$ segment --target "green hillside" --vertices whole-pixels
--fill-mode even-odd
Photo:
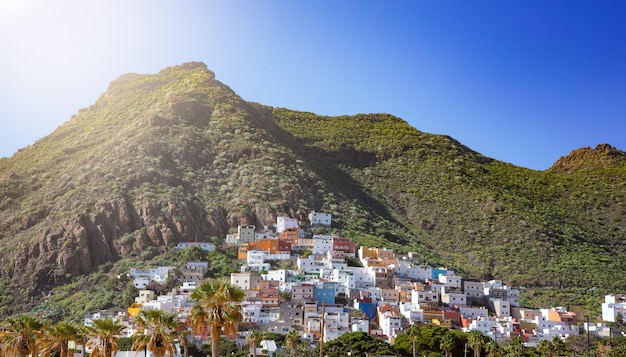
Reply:
[[[217,80],[203,63],[190,63],[165,69],[154,75],[127,74],[117,78],[93,105],[82,110],[48,136],[0,162],[0,299],[5,302],[0,313],[8,314],[38,305],[47,295],[68,297],[55,300],[66,307],[72,294],[88,290],[113,304],[122,305],[123,284],[117,287],[115,277],[135,265],[181,260],[171,249],[177,242],[195,240],[217,241],[238,224],[272,225],[278,215],[286,214],[304,220],[312,210],[332,213],[335,232],[352,237],[360,244],[419,252],[427,264],[448,266],[471,278],[498,278],[510,284],[527,287],[526,302],[585,304],[596,302],[604,291],[620,292],[626,284],[625,226],[626,162],[624,153],[607,145],[577,150],[545,172],[529,170],[482,156],[449,137],[420,132],[401,119],[385,113],[330,117],[247,102]],[[97,290],[103,285],[111,287],[105,293]]]

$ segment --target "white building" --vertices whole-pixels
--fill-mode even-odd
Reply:
[[[461,281],[462,281],[461,277],[456,275],[448,274],[439,274],[439,282],[446,285],[447,287],[452,288],[456,288],[461,289],[462,287]]]
[[[355,278],[351,271],[344,271],[336,269],[332,269],[332,274],[328,280],[332,281],[337,283],[336,288],[336,294],[349,294],[349,291],[355,289],[356,285],[355,284]]]
[[[427,280],[432,278],[432,268],[428,266],[417,266],[405,261],[399,261],[398,264],[394,265],[394,271],[396,275],[402,278],[409,278],[416,281],[424,282]]]
[[[346,268],[347,271],[351,271],[354,277],[355,284],[355,288],[359,289],[360,288],[364,288],[374,286],[375,280],[375,276],[370,273],[369,269],[362,267],[350,267],[350,266]]]
[[[616,296],[614,295],[605,295],[605,301],[602,305],[602,319],[605,321],[616,322],[618,314],[622,316],[623,321],[626,321],[626,295],[620,295]]]
[[[311,212],[308,216],[310,222],[312,226],[317,226],[330,227],[331,225],[332,219],[332,215],[328,213],[323,213]]]
[[[350,331],[349,315],[345,312],[325,312],[324,317],[324,341],[326,342],[335,339],[339,337],[345,333]]]
[[[369,320],[365,319],[357,318],[352,318],[351,323],[351,331],[354,332],[362,332],[369,333]]]
[[[150,282],[154,281],[161,284],[165,283],[170,272],[175,267],[156,267],[158,268],[143,269],[131,268],[128,276],[134,278],[134,282],[133,283],[136,288],[141,289],[145,288]]]
[[[399,303],[399,307],[401,315],[405,317],[409,321],[411,325],[421,323],[424,321],[424,311],[418,307],[415,306],[411,303]]]
[[[551,341],[554,337],[558,337],[564,340],[570,336],[574,336],[579,334],[579,327],[574,325],[570,326],[560,321],[554,321],[548,320],[546,316],[542,315],[543,316],[537,316],[534,321],[537,326],[537,334],[540,340],[546,340]]]
[[[319,277],[321,271],[326,265],[326,260],[322,257],[313,255],[304,258],[299,256],[297,259],[297,266],[298,270],[302,272],[305,275],[313,275]]]
[[[432,304],[434,303],[439,304],[439,294],[436,290],[424,291],[413,290],[411,293],[411,302],[415,307],[419,307],[421,303]]]
[[[484,317],[479,317],[475,319],[471,322],[467,328],[462,328],[463,332],[468,332],[473,330],[477,330],[485,335],[490,336],[494,336],[494,328],[496,328],[497,323],[495,320]]]
[[[484,307],[478,307],[460,306],[459,309],[459,313],[460,315],[466,317],[464,318],[475,319],[480,317],[483,318],[487,318],[488,316],[488,311],[489,310]]]
[[[467,298],[474,298],[476,299],[481,298],[485,296],[484,291],[484,286],[483,282],[468,281],[464,281],[463,284],[463,288],[465,295],[466,293]]]
[[[215,251],[215,245],[214,243],[202,242],[180,242],[176,245],[175,249],[186,249],[192,247],[196,247],[206,251]]]
[[[488,306],[494,310],[497,317],[510,317],[511,315],[511,307],[510,303],[506,300],[501,299],[497,298],[493,298],[488,300]]]
[[[291,276],[291,272],[287,270],[283,269],[279,270],[271,270],[267,272],[267,274],[262,274],[263,280],[270,281],[278,281],[282,283],[286,283],[290,277]]]
[[[281,233],[285,231],[290,229],[294,229],[298,228],[298,223],[297,219],[288,217],[286,216],[281,216],[277,217],[277,222],[276,229],[277,233]]]
[[[390,339],[400,333],[401,329],[401,316],[397,315],[391,311],[387,311],[385,312],[379,313],[378,318],[379,316],[379,325],[384,334]]]
[[[466,305],[466,295],[458,288],[449,288],[448,285],[443,285],[441,288],[441,303],[446,304],[453,306],[462,306]]]
[[[509,288],[508,292],[507,293],[507,299],[512,307],[519,307],[520,305],[520,293],[519,289],[517,289]]]
[[[313,237],[314,244],[312,253],[315,254],[325,255],[333,249],[333,241],[332,236],[317,236],[317,235]]]
[[[260,318],[262,307],[262,303],[259,301],[253,302],[249,301],[245,301],[242,303],[242,307],[243,323],[258,323]]]

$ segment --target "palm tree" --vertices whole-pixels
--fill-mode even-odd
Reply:
[[[440,348],[444,351],[445,355],[445,357],[451,356],[453,351],[456,344],[456,339],[454,335],[452,333],[448,332],[441,338],[440,343]]]
[[[480,357],[481,353],[481,350],[484,344],[484,335],[478,330],[473,330],[469,332],[468,337],[468,343],[474,352],[474,357]]]
[[[256,357],[256,351],[259,343],[263,340],[263,336],[261,332],[258,330],[253,330],[247,338],[249,344],[251,349],[252,349],[253,357]]]
[[[26,314],[6,318],[2,328],[2,332],[0,335],[2,346],[1,350],[4,355],[13,356],[25,357],[29,355],[35,355],[39,352],[40,346],[44,332],[45,323],[33,315]]]
[[[178,337],[179,343],[181,347],[183,355],[183,357],[188,357],[189,355],[188,344],[187,339],[188,333],[186,325],[184,323],[180,323],[178,327]]]
[[[176,340],[178,336],[177,328],[179,324],[176,313],[168,313],[158,309],[149,309],[140,311],[136,319],[136,323],[137,329],[134,335],[135,339],[131,348],[133,350],[142,350],[145,348],[149,351],[156,357],[162,357],[168,354],[172,357],[176,352]]]
[[[546,340],[541,340],[536,347],[537,352],[540,352],[542,356],[542,357],[546,357],[550,352],[551,350],[551,346],[550,341]]]
[[[507,347],[508,353],[515,356],[519,356],[523,354],[524,350],[524,346],[522,338],[520,336],[516,336],[510,339],[509,346]]]
[[[81,327],[71,322],[62,321],[54,325],[48,326],[45,330],[45,345],[42,350],[42,356],[49,357],[54,351],[58,357],[67,357],[71,355],[69,349],[69,342],[72,341],[82,340],[83,333]]]
[[[416,326],[412,326],[406,331],[407,336],[411,338],[412,342],[412,347],[413,357],[416,357],[416,346],[417,340],[420,335],[419,328]]]
[[[92,325],[86,327],[87,336],[91,339],[87,342],[86,347],[92,348],[91,357],[110,357],[116,353],[117,353],[118,349],[117,341],[121,332],[127,327],[110,318],[106,318],[104,319],[98,319],[94,320]]]
[[[192,328],[197,332],[202,331],[205,327],[209,328],[211,339],[212,357],[219,357],[221,348],[220,339],[222,332],[227,336],[236,334],[238,324],[242,321],[241,307],[238,303],[244,300],[245,296],[245,292],[241,289],[235,286],[231,285],[229,281],[225,279],[212,279],[202,283],[192,292],[191,297],[197,302],[192,309],[187,320]]]
[[[285,339],[285,343],[291,352],[291,356],[294,357],[296,356],[297,349],[300,343],[300,337],[299,333],[295,330],[292,329],[286,336]]]
[[[555,355],[559,355],[565,353],[566,353],[567,347],[563,341],[558,336],[554,336],[550,344],[551,344],[551,349]]]
[[[489,340],[484,346],[486,354],[489,357],[496,357],[497,349],[496,343],[495,340]]]

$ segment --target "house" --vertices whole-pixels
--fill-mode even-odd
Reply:
[[[250,347],[249,356],[264,357],[278,357],[278,349],[275,341],[271,340],[262,340],[259,345],[256,349],[256,351],[252,351],[252,347]]]
[[[331,305],[335,304],[336,287],[336,283],[330,282],[322,282],[324,283],[319,283],[315,285],[314,289],[314,293],[315,299],[318,304],[324,304]]]
[[[509,302],[500,298],[490,298],[488,301],[488,307],[492,309],[498,317],[510,317],[511,315],[511,307]]]
[[[300,301],[282,301],[280,304],[280,321],[286,322],[292,325],[303,327],[304,323],[304,303]]]
[[[315,301],[315,286],[312,284],[302,283],[304,284],[292,286],[291,293],[291,299],[294,301]]]
[[[390,339],[400,333],[402,325],[400,310],[397,306],[389,304],[384,304],[379,306],[377,310],[378,319],[378,323],[384,335],[389,339]]]
[[[332,215],[328,213],[319,213],[312,211],[308,216],[310,224],[314,227],[319,226],[326,227],[330,227],[332,222]]]
[[[277,218],[276,231],[277,233],[281,233],[289,229],[294,229],[298,228],[298,223],[297,219],[288,217],[286,216],[279,216]]]
[[[356,251],[356,243],[352,242],[350,238],[340,237],[333,237],[332,240],[332,250],[335,251],[339,251],[354,256],[354,255]]]
[[[325,255],[328,251],[329,252],[333,250],[333,237],[331,236],[314,235],[313,238],[313,251],[312,249],[313,254]]]
[[[148,302],[154,300],[156,296],[154,291],[150,290],[145,290],[141,289],[143,290],[139,290],[139,296],[135,297],[135,303],[138,304],[143,304]]]
[[[484,290],[484,286],[483,282],[469,281],[463,281],[463,290],[468,300],[479,299],[485,297]]]
[[[192,247],[196,247],[206,251],[215,251],[215,245],[214,243],[202,242],[179,242],[175,247],[175,249],[181,249],[179,250],[186,249]]]
[[[259,290],[259,285],[262,280],[261,276],[254,272],[244,272],[242,273],[231,273],[231,284],[240,288],[245,291],[248,290]]]
[[[239,245],[245,243],[255,242],[255,231],[256,227],[254,225],[250,225],[244,226],[239,225],[237,231],[237,236],[235,242]]]
[[[618,315],[621,317],[622,321],[626,321],[626,295],[605,295],[605,301],[602,305],[602,320],[610,322],[618,322]]]
[[[131,268],[128,276],[134,278],[133,284],[136,288],[141,289],[145,288],[149,283],[153,281],[161,284],[165,283],[170,271],[175,267],[167,266],[160,267],[147,269]]]
[[[441,293],[440,295],[442,303],[452,306],[463,306],[467,305],[466,300],[466,295],[462,292],[460,288],[453,287],[451,288],[447,285],[443,285],[441,288]]]
[[[276,281],[264,281],[259,282],[259,295],[258,295],[261,300],[263,307],[278,307],[280,300],[280,295],[279,286],[280,282]]]
[[[208,262],[189,262],[183,267],[179,269],[181,274],[183,282],[198,282],[203,281],[205,277],[208,270]]]

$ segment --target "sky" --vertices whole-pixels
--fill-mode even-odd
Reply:
[[[80,109],[92,105],[114,79],[125,73],[155,73],[163,68],[192,61],[203,61],[218,79],[248,101],[324,115],[387,113],[400,117],[422,132],[448,135],[483,155],[529,169],[544,170],[574,149],[606,143],[626,151],[626,1],[551,1],[379,0],[248,0],[201,1],[121,0],[94,1],[83,0],[0,0],[0,157],[7,157],[54,131]]]

